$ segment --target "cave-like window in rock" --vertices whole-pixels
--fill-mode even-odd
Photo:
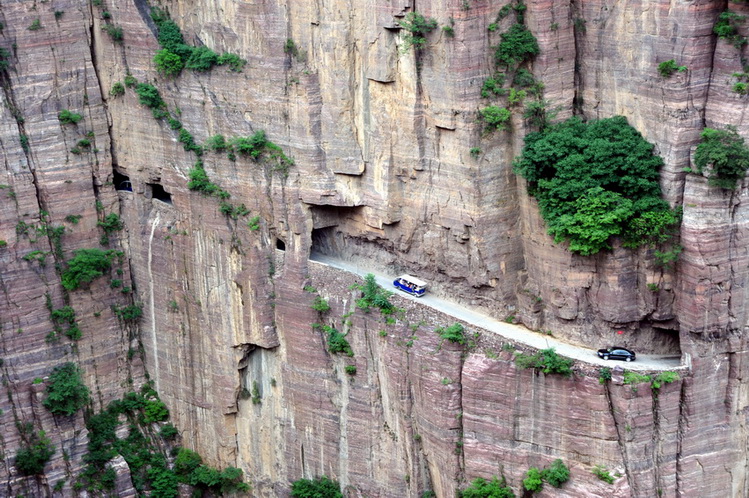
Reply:
[[[121,191],[127,191],[132,192],[133,190],[129,177],[125,175],[120,173],[115,170],[113,173],[113,180],[116,190]]]
[[[279,238],[279,239],[276,240],[276,249],[283,251],[286,249],[285,242]]]
[[[169,204],[172,204],[172,198],[171,194],[164,189],[163,186],[157,183],[150,183],[146,185],[149,189],[151,194],[151,198],[156,199]]]
[[[326,255],[332,255],[336,254],[334,240],[336,227],[327,227],[323,228],[317,228],[312,230],[312,253],[316,253]]]

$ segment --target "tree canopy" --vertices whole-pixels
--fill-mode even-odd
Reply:
[[[744,140],[737,132],[734,127],[728,127],[723,130],[705,128],[701,135],[702,140],[695,151],[694,162],[700,174],[706,167],[709,167],[708,179],[710,184],[726,189],[734,189],[737,182],[744,177],[749,166],[749,148],[745,145]]]
[[[529,193],[538,199],[541,214],[556,242],[568,241],[570,251],[584,255],[590,255],[610,248],[611,238],[621,235],[625,247],[635,248],[643,245],[663,242],[670,237],[670,231],[679,221],[679,215],[660,197],[659,170],[663,163],[661,158],[653,154],[653,145],[649,143],[619,115],[611,118],[587,122],[575,117],[539,132],[527,134],[522,154],[515,162],[513,170],[527,180]]]

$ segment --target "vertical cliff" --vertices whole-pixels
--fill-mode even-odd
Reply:
[[[731,90],[745,51],[713,35],[713,24],[722,10],[749,14],[742,4],[538,0],[525,4],[524,20],[541,50],[530,66],[558,120],[576,114],[588,119],[625,115],[665,160],[660,182],[666,199],[685,213],[678,240],[684,251],[673,268],[658,267],[652,249],[623,249],[583,258],[549,238],[535,202],[511,168],[530,126],[516,109],[509,130],[486,134],[477,110],[507,98],[483,99],[481,85],[495,73],[494,48],[516,17],[499,15],[511,2],[489,0],[401,0],[211,3],[194,0],[159,4],[181,30],[187,44],[240,55],[247,62],[240,72],[223,65],[170,77],[157,73],[158,29],[145,2],[60,2],[0,3],[2,74],[0,205],[0,368],[7,393],[0,402],[3,487],[7,495],[75,495],[90,440],[84,421],[149,380],[165,403],[185,445],[215,467],[240,467],[257,496],[286,496],[294,479],[325,474],[337,478],[350,496],[451,496],[473,478],[503,475],[517,492],[527,470],[563,458],[573,476],[554,496],[738,496],[747,494],[745,351],[746,302],[745,181],[734,192],[711,187],[703,177],[687,171],[702,128],[733,125],[744,135],[745,97]],[[658,353],[681,354],[690,369],[676,382],[657,387],[628,384],[619,370],[604,384],[592,365],[578,364],[571,379],[520,369],[512,363],[519,347],[480,329],[463,347],[441,340],[433,329],[455,322],[450,317],[394,297],[403,312],[393,319],[357,308],[356,277],[308,260],[314,251],[395,273],[408,270],[429,280],[434,292],[585,346],[611,342],[621,329],[628,344]],[[43,404],[51,371],[67,361],[79,365],[92,396],[88,408],[69,416],[53,415]],[[249,137],[262,130],[295,164],[281,168],[265,152],[257,158],[189,146],[189,139],[204,146],[212,136]],[[79,248],[121,251],[105,275],[78,289],[63,289],[60,278]],[[14,456],[44,430],[56,451],[38,476],[21,475]],[[414,10],[439,23],[421,48],[407,47],[401,21]],[[315,323],[346,332],[355,356],[333,355],[327,349],[325,333]],[[162,117],[141,103],[132,81],[154,85],[164,102]],[[126,461],[116,456],[116,494],[135,493]],[[199,168],[229,199],[187,188]],[[71,307],[82,337],[71,338],[52,312]],[[671,58],[687,68],[668,79],[658,75],[658,64]],[[611,486],[590,472],[598,464],[620,475]],[[126,305],[143,309],[137,321],[121,319]],[[316,295],[331,303],[326,313],[311,308]],[[58,118],[64,109],[81,115],[77,123]],[[124,222],[121,230],[107,228],[112,213]]]

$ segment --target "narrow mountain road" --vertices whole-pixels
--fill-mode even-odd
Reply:
[[[532,331],[522,326],[504,322],[483,313],[463,306],[428,293],[423,297],[417,298],[395,289],[392,283],[396,276],[390,276],[366,267],[360,262],[355,263],[316,253],[312,253],[310,260],[353,273],[363,277],[370,272],[375,276],[378,284],[404,298],[412,300],[441,312],[452,316],[469,324],[495,333],[510,340],[538,349],[554,348],[557,353],[568,358],[593,364],[612,367],[619,365],[629,370],[653,371],[681,369],[681,360],[680,356],[651,355],[638,353],[636,362],[607,361],[597,357],[596,350],[566,343],[554,337]]]

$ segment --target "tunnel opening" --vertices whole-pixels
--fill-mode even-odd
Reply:
[[[172,204],[172,197],[170,193],[165,190],[161,184],[155,183],[147,183],[147,187],[150,193],[150,197],[168,204]]]
[[[287,250],[286,249],[286,245],[284,241],[282,239],[278,238],[276,240],[276,249],[283,251]]]
[[[129,177],[115,170],[113,172],[113,180],[116,190],[121,191],[127,191],[132,192],[133,190]]]

